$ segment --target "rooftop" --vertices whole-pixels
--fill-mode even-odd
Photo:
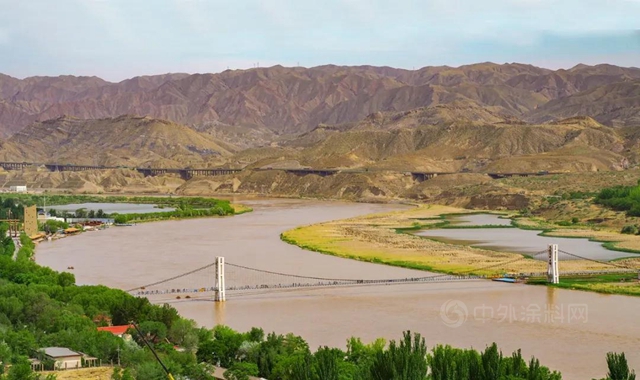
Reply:
[[[125,333],[128,329],[134,327],[131,325],[122,325],[120,326],[119,326],[97,327],[98,331],[105,331],[110,332],[115,335],[121,335]]]
[[[52,358],[66,357],[73,356],[81,356],[81,354],[70,350],[71,349],[60,347],[46,347],[48,348],[43,348],[42,350],[45,354],[46,355]]]

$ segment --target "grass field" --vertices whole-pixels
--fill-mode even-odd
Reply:
[[[113,372],[113,369],[110,367],[97,367],[95,368],[86,368],[74,370],[56,371],[46,372],[42,372],[42,374],[45,378],[49,374],[56,374],[56,380],[110,380]]]
[[[398,229],[416,229],[421,226],[436,225],[442,222],[440,215],[455,213],[467,213],[471,211],[444,206],[430,206],[426,205],[406,211],[378,214],[296,228],[282,234],[282,240],[309,250],[346,258],[416,269],[458,274],[469,273],[488,275],[496,275],[505,273],[542,272],[546,271],[546,262],[524,258],[522,254],[494,251],[466,246],[448,244],[405,233],[397,233]],[[607,265],[583,260],[575,260],[562,262],[563,270],[569,271],[592,270],[604,270],[611,267]],[[640,266],[640,259],[625,260],[627,264]]]

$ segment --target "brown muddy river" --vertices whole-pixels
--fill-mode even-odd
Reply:
[[[605,354],[610,351],[624,351],[633,367],[640,370],[640,298],[617,296],[486,281],[456,282],[243,292],[228,292],[226,303],[172,299],[172,303],[183,315],[209,327],[221,322],[239,330],[246,330],[253,326],[280,333],[292,332],[304,337],[312,348],[322,345],[345,346],[347,337],[358,336],[367,341],[380,337],[398,339],[404,329],[419,332],[426,338],[428,346],[441,343],[481,349],[495,341],[506,354],[521,347],[525,357],[536,355],[544,365],[562,371],[564,380],[603,378],[606,373]],[[400,206],[293,200],[245,200],[255,212],[229,218],[216,218],[144,224],[132,227],[113,228],[39,245],[36,261],[60,271],[72,265],[79,284],[100,284],[127,289],[167,278],[213,262],[215,256],[224,256],[227,262],[272,271],[316,277],[373,279],[424,276],[426,273],[337,258],[303,250],[280,241],[279,233],[297,226],[399,208]],[[205,281],[210,274],[201,272],[193,281]]]

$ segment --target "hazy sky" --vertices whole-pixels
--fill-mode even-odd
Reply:
[[[262,66],[299,64],[307,67],[330,63],[349,65],[369,64],[408,68],[436,65],[458,65],[485,61],[530,63],[551,68],[570,67],[578,63],[611,63],[626,66],[640,66],[640,0],[286,0],[0,0],[0,72],[19,77],[38,75],[95,75],[114,81],[138,75],[172,72],[218,72],[228,68],[251,68],[257,61]]]

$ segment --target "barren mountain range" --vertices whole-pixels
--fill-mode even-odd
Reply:
[[[95,77],[34,77],[21,80],[0,74],[0,133],[6,137],[0,144],[0,161],[53,162],[111,166],[208,167],[227,165],[235,167],[305,167],[477,172],[496,171],[578,171],[617,170],[638,164],[640,136],[640,69],[604,65],[592,66],[580,65],[568,70],[549,70],[528,65],[484,63],[459,67],[427,67],[414,71],[372,66],[351,67],[325,66],[308,69],[276,67],[209,74],[172,74],[138,77],[114,84]]]
[[[170,74],[132,78],[118,83],[111,83],[96,77],[32,77],[21,80],[0,74],[0,134],[8,136],[37,120],[46,120],[66,115],[84,119],[116,117],[126,114],[149,116],[195,127],[201,130],[223,126],[249,127],[268,137],[269,131],[279,134],[294,134],[306,132],[321,124],[338,124],[357,121],[377,111],[401,111],[455,102],[478,105],[494,112],[537,123],[575,116],[589,116],[606,125],[616,126],[637,124],[640,113],[640,69],[603,65],[593,66],[579,65],[568,70],[550,70],[529,65],[483,63],[457,67],[426,67],[415,71],[382,67],[361,66],[357,67],[325,66],[310,68],[287,68],[279,66],[247,70],[230,70],[217,74]]]

